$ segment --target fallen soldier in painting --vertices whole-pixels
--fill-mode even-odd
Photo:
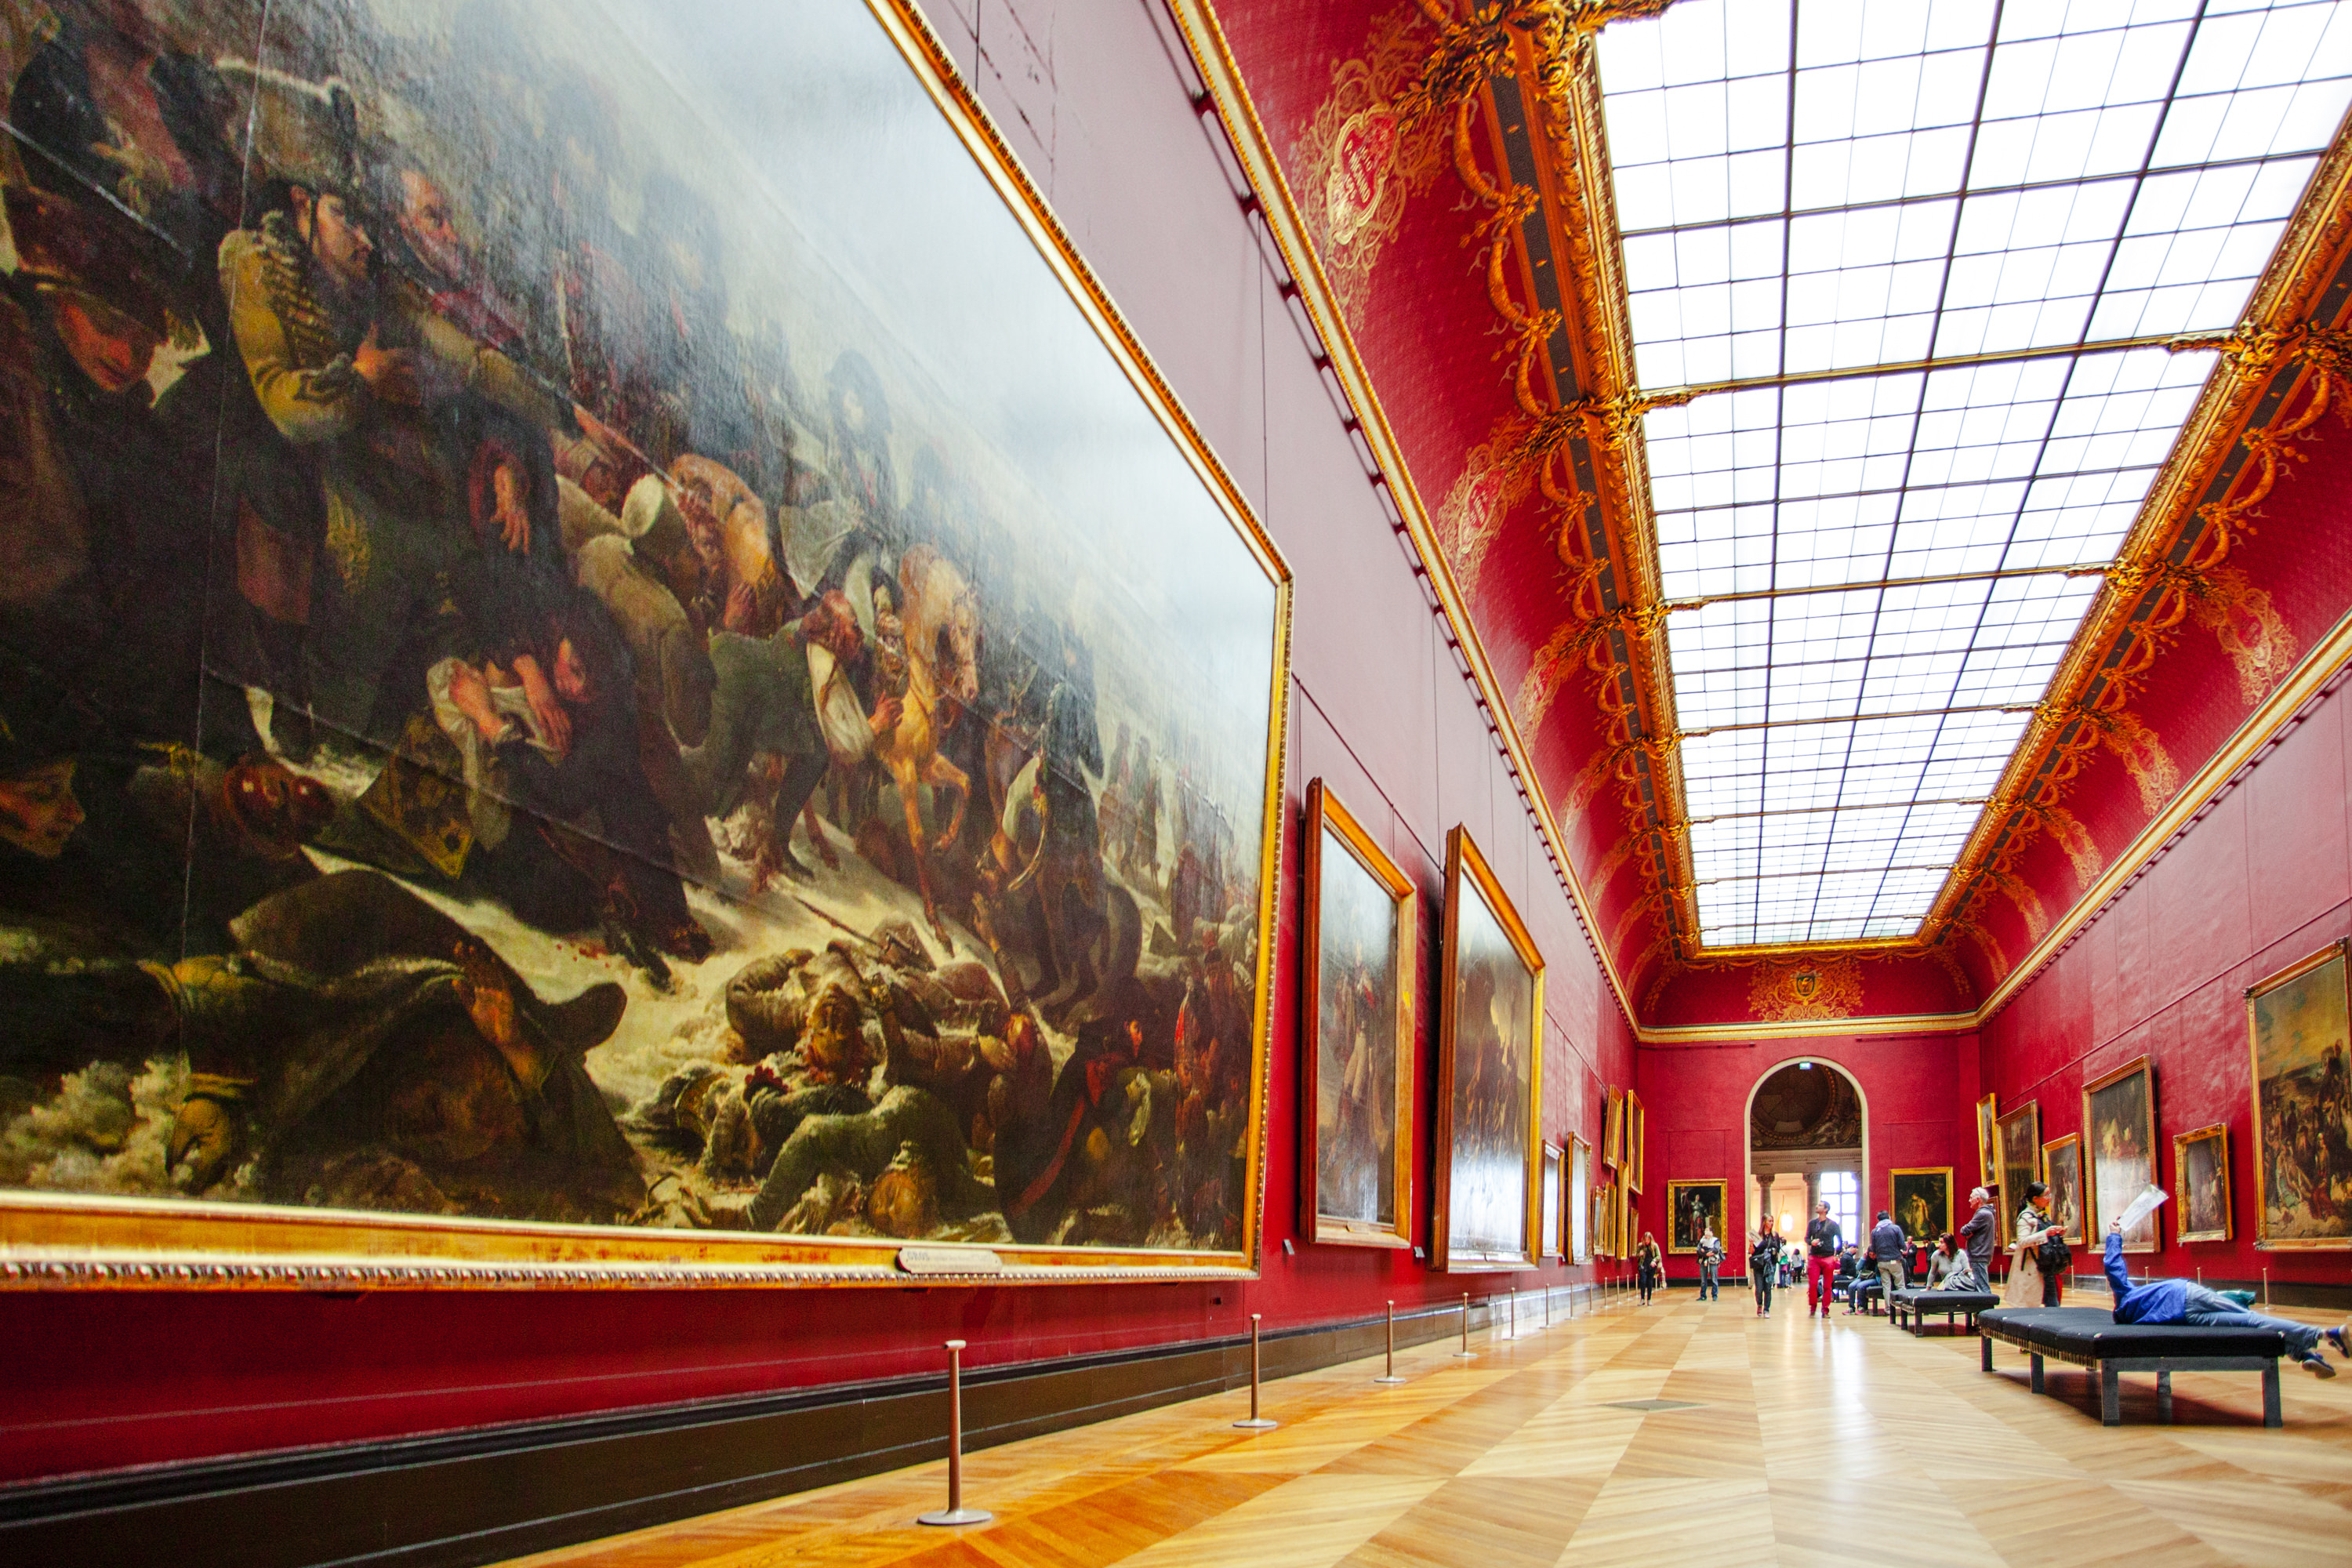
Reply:
[[[2352,1322],[2325,1329],[2258,1313],[2200,1282],[2168,1279],[2154,1279],[2134,1285],[2124,1259],[2121,1225],[2114,1222],[2106,1234],[2104,1251],[2104,1268],[2116,1300],[2114,1317],[2118,1323],[2174,1324],[2278,1331],[2284,1336],[2288,1351],[2306,1372],[2321,1379],[2333,1379],[2338,1373],[2319,1351],[2323,1341],[2335,1349],[2339,1358],[2352,1359],[2352,1343],[2347,1343]]]

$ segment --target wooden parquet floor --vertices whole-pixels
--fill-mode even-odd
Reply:
[[[1376,1387],[1377,1359],[1266,1384],[1271,1433],[1235,1432],[1246,1392],[1216,1396],[984,1451],[966,1459],[966,1503],[994,1510],[994,1523],[951,1531],[917,1526],[914,1515],[944,1505],[944,1464],[932,1464],[527,1559],[530,1568],[725,1568],[846,1564],[944,1568],[1529,1568],[1641,1561],[1666,1568],[1778,1563],[1907,1568],[1977,1565],[2352,1564],[2352,1374],[2327,1383],[2284,1371],[2284,1430],[2261,1428],[2259,1379],[2248,1374],[2177,1374],[2174,1426],[2157,1426],[2152,1378],[2126,1378],[2122,1427],[2102,1427],[2091,1375],[2049,1363],[2050,1395],[2028,1391],[2022,1354],[1996,1346],[1996,1375],[1980,1372],[1975,1338],[1914,1338],[1873,1317],[1806,1321],[1801,1305],[1759,1321],[1745,1298],[1702,1305],[1678,1290],[1646,1308],[1620,1305],[1509,1338],[1474,1335],[1476,1361],[1454,1361],[1444,1341],[1399,1355],[1404,1385]]]

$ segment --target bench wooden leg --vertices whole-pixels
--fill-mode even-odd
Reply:
[[[2114,1426],[2120,1424],[2119,1373],[2112,1363],[2102,1363],[2099,1370],[2101,1391],[2102,1422],[2104,1426]]]
[[[2159,1420],[2166,1425],[2172,1422],[2172,1398],[2171,1373],[2168,1371],[2159,1371],[2157,1375],[2157,1384]]]
[[[2031,1363],[2030,1384],[2032,1392],[2038,1394],[2045,1392],[2045,1376],[2044,1359],[2041,1354],[2029,1352]]]
[[[2273,1428],[2283,1426],[2279,1370],[2277,1361],[2273,1361],[2263,1372],[2263,1426]]]
[[[1982,1370],[1989,1373],[1993,1370],[1993,1340],[1988,1335],[1980,1338],[1980,1359]]]

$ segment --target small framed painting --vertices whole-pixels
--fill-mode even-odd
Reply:
[[[1543,1218],[1539,1233],[1539,1250],[1547,1261],[1563,1255],[1562,1152],[1558,1146],[1546,1142],[1543,1147],[1542,1205]]]
[[[1593,1215],[1592,1229],[1595,1239],[1595,1256],[1601,1258],[1613,1258],[1616,1255],[1616,1215],[1615,1188],[1612,1183],[1604,1180],[1594,1184],[1591,1190]]]
[[[2339,940],[2260,983],[2246,992],[2252,1055],[2252,1119],[2257,1247],[2305,1249],[2352,1247],[2352,1205],[2338,1195],[2352,1184],[2352,1155],[2344,1138],[2322,1135],[2331,1120],[2341,1128],[2352,1093],[2347,1084],[2347,943]]]
[[[1443,1271],[1479,1271],[1532,1268],[1538,1260],[1541,1215],[1540,1091],[1543,960],[1508,897],[1466,830],[1458,825],[1449,832],[1443,956],[1433,1262]]]
[[[1932,1246],[1952,1227],[1952,1171],[1950,1167],[1899,1168],[1889,1171],[1889,1211],[1913,1247]]]
[[[2082,1141],[2075,1133],[2044,1143],[2042,1148],[2043,1180],[2051,1189],[2050,1220],[2060,1227],[2063,1239],[2072,1247],[2081,1247],[2086,1246]]]
[[[2146,1187],[2158,1182],[2155,1077],[2149,1058],[2142,1056],[2087,1083],[2083,1092],[2084,1137],[2089,1148],[2082,1173],[2087,1187],[2088,1234],[2103,1240],[2107,1226]],[[2158,1220],[2152,1211],[2124,1235],[2125,1252],[2153,1252],[2158,1247]]]
[[[2229,1129],[2226,1123],[2218,1123],[2177,1135],[2172,1139],[2175,1157],[2176,1240],[2181,1243],[2231,1240],[2233,1232],[2229,1152]]]
[[[1669,1210],[1669,1236],[1666,1247],[1670,1253],[1696,1255],[1703,1237],[1710,1232],[1724,1247],[1727,1258],[1731,1250],[1727,1229],[1727,1181],[1719,1180],[1669,1180],[1666,1188]]]
[[[1979,1159],[1976,1181],[1988,1187],[1998,1187],[2000,1181],[1997,1098],[1994,1094],[1987,1094],[1975,1103],[1975,1122]]]
[[[1592,1209],[1590,1196],[1592,1170],[1592,1146],[1580,1136],[1571,1136],[1569,1152],[1568,1191],[1573,1198],[1567,1205],[1570,1233],[1564,1244],[1564,1255],[1569,1261],[1579,1264],[1591,1262],[1593,1253]]]
[[[1636,1256],[1640,1236],[1637,1194],[1631,1186],[1621,1180],[1617,1188],[1619,1201],[1618,1257],[1629,1259]]]
[[[2002,1247],[2014,1246],[2015,1216],[2026,1202],[2026,1187],[2040,1178],[2038,1101],[2030,1101],[1999,1117],[1997,1123],[1998,1166],[2000,1193],[1998,1200]]]
[[[1416,888],[1319,778],[1308,785],[1305,816],[1305,887],[1301,975],[1303,1113],[1300,1183],[1302,1231],[1318,1243],[1404,1248],[1412,1245],[1415,1057],[1413,992],[1419,926]]]
[[[1601,1157],[1603,1163],[1613,1170],[1622,1168],[1624,1143],[1625,1091],[1613,1089],[1607,1089],[1607,1103]]]

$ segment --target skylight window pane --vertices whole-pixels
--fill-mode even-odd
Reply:
[[[2118,343],[2234,324],[2352,96],[2352,7],[2298,0],[2147,0],[1996,6],[1991,0],[1808,0],[1793,12],[1786,0],[1682,0],[1657,22],[1612,24],[1598,36],[1637,364],[1644,387],[1737,385],[1644,416],[1663,588],[1669,600],[1712,600],[1667,622],[1689,812],[1704,942],[1842,940],[1912,931],[1936,898],[2069,643],[2212,370],[2216,356]]]

